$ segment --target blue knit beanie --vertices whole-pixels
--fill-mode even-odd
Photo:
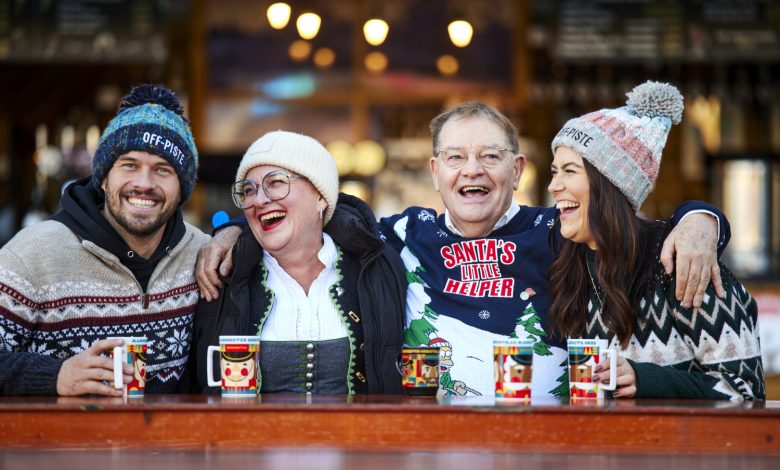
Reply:
[[[628,93],[626,106],[616,109],[604,109],[569,120],[554,138],[551,145],[553,153],[560,146],[569,147],[590,163],[625,195],[634,208],[638,209],[652,189],[658,174],[663,150],[672,125],[681,122],[684,105],[682,96],[676,87],[666,83],[649,81],[636,87]]]
[[[131,151],[144,151],[160,156],[173,165],[178,176],[181,190],[181,206],[189,199],[196,181],[198,165],[198,155],[192,134],[187,121],[183,114],[183,108],[173,92],[162,86],[145,84],[133,88],[120,104],[118,114],[110,122],[100,138],[93,162],[93,182],[98,188],[118,157]]]

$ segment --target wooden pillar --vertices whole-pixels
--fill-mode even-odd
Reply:
[[[530,27],[531,7],[531,2],[523,0],[515,3],[515,16],[516,20],[513,24],[512,33],[512,52],[513,56],[512,65],[512,94],[515,101],[520,110],[525,110],[528,105],[528,92],[532,82],[532,68],[531,53],[528,41],[527,33]]]
[[[364,69],[364,59],[367,53],[367,44],[363,37],[362,27],[367,17],[368,8],[365,0],[354,0],[354,12],[351,36],[353,60],[351,69],[352,80],[355,85],[350,95],[351,136],[353,143],[368,138],[370,113],[370,105],[366,88],[366,81],[370,79]]]

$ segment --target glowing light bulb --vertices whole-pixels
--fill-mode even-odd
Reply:
[[[310,43],[306,41],[302,40],[295,40],[289,47],[288,52],[291,59],[296,62],[302,62],[306,60],[309,56],[312,48]]]
[[[267,10],[267,17],[272,28],[277,29],[283,29],[288,24],[291,13],[291,8],[288,4],[281,2],[275,3],[269,6]]]
[[[436,62],[437,68],[442,75],[449,76],[453,75],[457,73],[459,68],[459,64],[456,58],[448,54],[446,54],[439,57]]]
[[[329,48],[325,47],[316,51],[313,57],[313,61],[315,65],[319,68],[325,69],[331,67],[335,60],[335,54],[333,50]]]
[[[376,51],[370,53],[365,56],[364,63],[366,69],[373,73],[380,73],[386,69],[388,64],[388,60],[386,55],[380,52]]]
[[[385,40],[389,31],[389,27],[388,23],[380,19],[369,19],[364,25],[363,29],[366,40],[371,46],[380,46]]]
[[[451,40],[456,47],[466,47],[471,41],[473,34],[473,27],[467,21],[461,20],[452,21],[448,26],[448,32]]]
[[[318,34],[321,23],[321,19],[316,13],[304,13],[298,17],[296,25],[299,35],[304,39],[309,40],[313,39]]]

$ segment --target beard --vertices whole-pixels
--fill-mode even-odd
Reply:
[[[165,226],[176,210],[176,205],[166,203],[165,197],[157,191],[142,192],[137,190],[127,191],[118,195],[110,191],[110,188],[106,188],[105,195],[105,206],[111,216],[121,228],[131,235],[137,237],[147,237],[152,235]],[[142,196],[154,198],[155,202],[162,203],[162,210],[155,216],[140,217],[128,214],[123,209],[122,203],[124,198],[128,196]]]

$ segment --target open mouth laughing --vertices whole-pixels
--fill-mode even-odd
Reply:
[[[286,211],[272,211],[260,215],[259,218],[260,223],[263,230],[269,230],[281,223],[286,216]]]
[[[565,200],[567,201],[558,201],[556,205],[557,209],[561,212],[561,218],[565,218],[578,210],[581,205],[577,202]]]
[[[468,185],[470,186],[465,186],[459,189],[458,193],[464,197],[477,197],[486,195],[491,191],[487,187],[483,186],[475,185]]]

